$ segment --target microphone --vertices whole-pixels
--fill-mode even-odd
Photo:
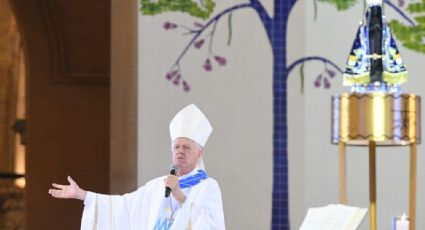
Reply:
[[[175,165],[172,165],[170,169],[170,173],[168,174],[173,175],[177,175],[178,169],[179,168]],[[165,187],[165,196],[166,198],[170,196],[171,190],[171,188],[167,187]]]

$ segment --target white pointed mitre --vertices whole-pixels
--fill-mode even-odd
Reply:
[[[194,141],[203,147],[204,147],[213,129],[208,120],[205,116],[196,105],[190,104],[178,112],[175,116],[171,122],[169,127],[170,131],[171,141],[173,141],[177,138],[181,137],[185,137],[190,139]]]

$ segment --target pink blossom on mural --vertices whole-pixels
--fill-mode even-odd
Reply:
[[[207,71],[212,71],[212,66],[211,62],[209,58],[207,58],[203,66],[203,68]]]
[[[218,64],[222,66],[226,65],[227,61],[225,57],[218,56],[214,56],[214,58],[217,62]]]
[[[198,49],[200,49],[204,43],[204,39],[202,39],[194,43],[194,47]]]
[[[198,22],[194,22],[194,26],[197,27],[202,28],[204,25]]]
[[[173,77],[177,75],[178,71],[176,70],[174,71],[168,72],[166,75],[166,79],[169,80],[171,80]]]
[[[163,28],[166,30],[169,30],[177,28],[177,24],[170,22],[166,22],[163,24]]]
[[[314,82],[314,86],[317,88],[321,86],[322,74],[319,74]]]
[[[180,84],[181,75],[179,74],[178,74],[173,81],[173,84],[176,85],[176,86]]]
[[[329,89],[331,85],[329,79],[325,77],[323,80],[324,86],[325,89]]]
[[[325,69],[325,70],[329,76],[330,78],[334,78],[334,77],[336,74],[336,72],[332,70],[328,69]]]
[[[399,7],[403,7],[405,2],[403,1],[405,0],[398,0],[398,5]]]
[[[190,91],[190,87],[188,83],[185,81],[183,81],[182,85],[183,83],[183,90],[186,92]]]

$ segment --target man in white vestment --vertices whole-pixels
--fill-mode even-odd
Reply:
[[[212,178],[208,177],[204,169],[203,160],[203,149],[213,129],[205,116],[195,105],[191,104],[179,111],[170,123],[170,132],[172,144],[172,153],[173,167],[177,168],[177,174],[164,176],[151,180],[134,192],[122,195],[103,195],[81,189],[73,179],[68,176],[69,185],[53,184],[54,189],[49,189],[49,194],[57,198],[71,198],[84,200],[84,209],[81,224],[81,230],[105,229],[126,230],[182,230],[186,229],[219,230],[225,229],[221,193],[218,183]],[[166,187],[170,189],[171,195],[167,197],[164,192]]]

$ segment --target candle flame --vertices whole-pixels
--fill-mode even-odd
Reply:
[[[408,219],[408,215],[407,217],[406,213],[402,213],[404,214],[402,215],[400,220],[405,221],[409,220]]]

